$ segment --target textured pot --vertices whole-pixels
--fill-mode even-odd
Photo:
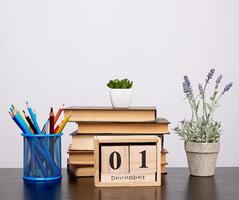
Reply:
[[[129,108],[131,106],[132,98],[132,89],[110,89],[110,97],[112,105],[115,108]]]
[[[220,147],[220,143],[201,143],[185,142],[185,149],[187,157],[190,174],[194,176],[212,176],[215,174],[215,170],[217,159],[218,154]]]

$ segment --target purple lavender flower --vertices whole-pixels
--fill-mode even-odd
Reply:
[[[188,87],[184,81],[183,84],[183,90],[187,97],[188,96],[190,95],[190,91]]]
[[[189,96],[188,97],[192,95],[192,91],[191,84],[188,77],[185,75],[184,78],[183,87],[184,93],[187,95],[185,96]]]
[[[212,79],[213,76],[215,72],[215,69],[213,67],[209,72],[207,76],[206,82],[207,82],[211,79]]]
[[[200,94],[202,98],[204,97],[204,93],[203,88],[201,84],[198,85],[198,86]]]
[[[222,79],[222,75],[220,74],[217,79],[216,81],[216,85],[215,88],[217,89],[218,88],[220,83]]]
[[[230,83],[226,85],[222,93],[223,94],[221,95],[226,94],[224,93],[229,91],[233,84],[231,81]]]
[[[191,83],[190,82],[188,76],[185,75],[183,78],[184,78],[184,81],[189,87]]]
[[[222,77],[222,75],[220,74],[217,79],[216,82],[218,84],[220,84]]]

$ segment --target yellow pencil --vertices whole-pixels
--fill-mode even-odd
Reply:
[[[71,115],[71,111],[62,121],[60,124],[58,130],[57,128],[57,133],[61,133],[64,128],[66,124],[69,120]]]

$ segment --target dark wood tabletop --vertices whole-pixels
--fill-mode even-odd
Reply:
[[[63,177],[62,182],[44,184],[46,183],[27,183],[22,180],[22,169],[0,169],[0,200],[19,200],[23,199],[30,200],[56,200],[64,199],[62,200],[91,200],[95,199],[100,200],[149,200],[153,199],[162,200],[223,200],[239,200],[239,168],[217,168],[215,177],[195,177],[189,176],[188,168],[168,168],[168,175],[163,175],[162,180],[162,187],[130,187],[122,188],[124,187],[108,188],[96,188],[94,185],[93,178],[74,178],[68,175],[66,169],[62,169]]]

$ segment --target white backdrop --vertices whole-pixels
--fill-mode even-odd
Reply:
[[[239,0],[147,0],[99,0],[43,0],[39,1],[21,0],[0,0],[0,6],[0,167],[22,167],[22,140],[19,130],[8,115],[8,108],[12,102],[20,109],[25,109],[25,100],[29,101],[36,110],[40,124],[46,120],[50,106],[59,107],[64,101],[67,106],[74,105],[110,105],[106,83],[109,79],[126,77],[134,81],[134,88],[133,105],[157,105],[159,117],[166,117],[172,122],[171,128],[175,127],[178,121],[189,116],[189,109],[182,92],[181,85],[183,75],[188,74],[193,80],[193,85],[197,86],[198,82],[203,80],[211,66],[224,75],[223,85],[226,80],[235,82],[231,92],[224,97],[215,118],[223,122],[224,132],[221,139],[221,150],[217,166],[239,166],[238,147],[239,136],[238,125],[239,89],[238,91],[239,75]],[[169,152],[169,167],[186,166],[187,164],[182,141],[173,132],[165,140],[165,145]],[[77,127],[69,124],[65,130],[63,138],[63,167],[66,167],[67,150],[70,140],[69,133]]]

